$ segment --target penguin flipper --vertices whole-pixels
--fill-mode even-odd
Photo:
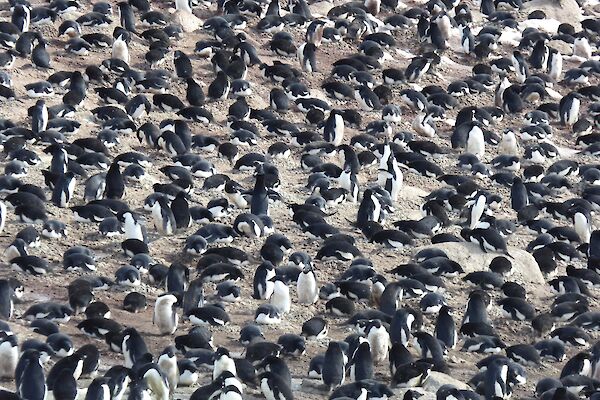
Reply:
[[[504,253],[506,256],[512,259],[516,259],[507,251],[509,250],[505,250]]]

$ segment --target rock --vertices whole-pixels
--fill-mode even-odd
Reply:
[[[576,31],[580,29],[580,22],[583,18],[583,13],[576,0],[531,0],[533,1],[524,2],[523,6],[521,10],[527,13],[537,10],[543,11],[546,15],[545,23],[549,20],[553,19],[562,23],[568,23],[574,26]]]
[[[428,392],[436,393],[439,388],[444,385],[448,384],[463,390],[470,389],[467,384],[448,375],[440,372],[432,371],[431,372],[428,378],[425,382],[424,389]]]
[[[497,253],[484,253],[477,244],[465,242],[447,242],[423,247],[415,249],[415,253],[425,247],[434,247],[445,251],[449,258],[459,263],[466,273],[477,271],[487,270],[491,260],[501,254]],[[510,255],[514,257],[513,261],[513,273],[509,279],[519,282],[529,282],[537,284],[545,284],[545,280],[535,260],[531,254],[523,250],[509,246],[508,251]]]
[[[193,32],[201,28],[203,21],[191,13],[182,10],[178,10],[174,12],[173,17],[174,21],[182,26],[182,30],[187,33],[189,32]]]
[[[325,17],[329,11],[333,8],[334,5],[333,2],[325,1],[321,1],[309,5],[309,9],[313,17]]]

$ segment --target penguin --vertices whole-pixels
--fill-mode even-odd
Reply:
[[[340,146],[342,143],[344,135],[344,120],[342,114],[337,110],[332,110],[329,115],[323,127],[323,132],[324,140],[328,142],[332,143],[336,146]]]
[[[127,239],[134,239],[138,240],[142,242],[146,242],[146,232],[145,227],[140,223],[139,216],[135,214],[130,211],[124,211],[126,212],[121,212],[116,216],[123,225],[126,240]]]
[[[67,207],[69,203],[73,196],[76,184],[75,174],[72,172],[67,172],[61,176],[55,186],[52,193],[52,200],[53,204],[57,206],[62,208]]]
[[[16,392],[21,398],[35,400],[44,400],[46,397],[48,388],[46,384],[43,367],[40,360],[40,353],[36,350],[26,350],[21,356],[15,370],[15,380]]]
[[[443,343],[446,349],[454,349],[456,345],[458,340],[455,322],[452,313],[451,309],[447,306],[443,305],[440,309],[437,317],[434,332],[435,337],[441,342]]]
[[[511,206],[514,210],[518,212],[525,207],[529,205],[529,198],[528,194],[527,189],[522,181],[520,177],[514,177],[511,188]]]
[[[38,100],[35,105],[31,108],[30,114],[32,121],[32,131],[35,133],[40,133],[46,130],[48,122],[48,108],[47,108],[44,100]]]
[[[172,235],[176,228],[176,223],[175,218],[172,211],[165,197],[158,199],[154,204],[152,208],[152,213],[154,225],[157,230],[161,233],[167,235]]]
[[[231,85],[228,77],[223,71],[219,71],[216,77],[210,84],[207,90],[207,98],[214,101],[219,100],[223,100],[227,98]]]
[[[17,341],[17,337],[14,335],[5,335],[0,338],[0,355],[2,356],[2,360],[0,363],[0,377],[3,379],[11,379],[16,375],[14,375],[17,364],[19,360],[19,350]]]
[[[129,3],[125,2],[118,2],[117,5],[119,14],[120,22],[120,26],[128,31],[133,33],[137,33],[135,26],[135,17],[134,12],[132,7]]]
[[[377,365],[383,362],[388,356],[390,344],[390,337],[384,325],[378,320],[371,321],[367,329],[367,339],[369,343],[374,364]]]
[[[491,363],[487,368],[484,374],[484,385],[486,398],[506,398],[510,397],[512,390],[509,381],[509,366],[501,360]]]
[[[171,335],[176,331],[179,317],[176,310],[176,304],[178,303],[178,299],[173,294],[166,294],[157,298],[154,308],[153,319],[153,324],[157,325],[161,335]]]
[[[144,359],[148,353],[148,350],[145,341],[138,331],[134,328],[127,328],[122,331],[122,337],[121,350],[124,356],[126,368],[132,368],[137,363]]]
[[[274,372],[268,371],[259,375],[258,379],[259,379],[261,391],[267,400],[293,400],[294,396],[292,390],[282,377]]]
[[[277,276],[271,279],[274,280],[273,293],[270,299],[270,303],[278,310],[280,314],[284,314],[289,313],[291,306],[291,300],[288,286],[283,278]]]
[[[369,341],[362,341],[358,346],[354,353],[350,362],[350,369],[349,373],[352,380],[356,382],[366,379],[372,379],[373,375],[373,363]]]
[[[318,299],[318,288],[317,283],[316,276],[311,263],[307,264],[309,265],[305,265],[302,271],[298,276],[297,284],[298,302],[301,304],[314,304]]]
[[[272,263],[268,261],[265,261],[256,268],[253,281],[253,298],[257,299],[261,299],[268,300],[270,299],[274,289],[274,283],[272,279],[276,276],[275,268]]]
[[[216,348],[214,355],[213,380],[215,380],[225,372],[229,372],[235,376],[237,375],[237,371],[235,363],[233,359],[230,355],[228,350],[223,347]]]
[[[51,65],[50,57],[46,49],[46,42],[43,40],[39,40],[37,45],[32,49],[31,59],[34,66],[41,69],[50,69]]]
[[[56,380],[62,383],[59,385],[55,385],[52,391],[55,399],[59,400],[75,400],[78,394],[77,389],[77,381],[73,376],[72,372],[67,369],[63,369],[59,374]]]
[[[317,44],[305,42],[297,48],[297,57],[303,71],[310,73],[317,72],[317,65],[316,56]]]
[[[485,153],[485,141],[482,129],[475,123],[470,131],[468,131],[466,141],[466,152],[474,155],[481,159]]]
[[[11,22],[16,26],[18,30],[22,33],[28,32],[29,30],[31,19],[31,10],[30,5],[26,4],[15,4],[12,11],[11,18]]]
[[[322,371],[322,382],[328,387],[330,391],[344,384],[346,376],[346,360],[347,358],[341,345],[339,342],[331,341],[326,351]]]
[[[168,400],[170,394],[169,383],[166,376],[158,365],[153,363],[148,363],[141,367],[137,375],[143,380],[152,392],[154,396],[157,400]]]
[[[570,128],[579,120],[579,114],[580,110],[581,100],[583,96],[576,92],[571,92],[564,96],[563,96],[559,103],[559,115],[561,124]]]
[[[176,350],[173,346],[169,346],[165,348],[159,357],[157,363],[162,372],[166,378],[168,384],[170,396],[173,395],[178,385],[179,377],[179,372],[177,360],[176,355]]]
[[[561,53],[557,50],[551,47],[548,48],[547,68],[549,77],[555,82],[557,82],[561,75],[563,67],[563,59]]]
[[[253,214],[258,216],[263,215],[269,215],[269,204],[268,200],[267,189],[265,185],[265,173],[264,168],[262,164],[258,164],[256,167],[256,179],[250,203],[250,212]]]

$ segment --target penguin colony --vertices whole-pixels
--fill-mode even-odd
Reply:
[[[401,2],[397,0],[336,1],[327,8],[301,0],[222,0],[197,3],[179,0],[172,4],[134,0],[117,3],[57,0],[48,3],[10,0],[0,22],[0,133],[4,172],[0,179],[0,225],[4,250],[0,289],[0,399],[44,400],[237,399],[251,398],[412,399],[600,399],[600,312],[596,311],[600,274],[600,234],[593,221],[600,204],[600,135],[597,43],[600,25],[586,1],[576,5],[582,21],[556,21],[519,0]],[[451,242],[463,253],[494,256],[481,265],[462,265],[439,246]],[[523,259],[546,280],[531,286]]]

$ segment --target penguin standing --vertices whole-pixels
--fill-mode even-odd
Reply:
[[[141,241],[145,243],[146,241],[145,227],[142,225],[138,219],[138,216],[129,211],[127,211],[118,215],[118,218],[123,225],[126,240],[135,239]]]
[[[529,75],[529,71],[527,63],[522,54],[518,51],[514,51],[512,55],[512,61],[515,72],[517,82],[521,83],[521,84],[525,82]]]
[[[11,22],[18,28],[21,33],[28,32],[29,30],[31,19],[31,10],[30,5],[26,3],[22,4],[16,3],[14,6],[11,16]]]
[[[176,349],[172,346],[165,348],[159,357],[157,363],[160,368],[166,377],[169,384],[170,397],[172,397],[177,387],[179,378],[179,370],[177,362],[176,353]]]
[[[273,293],[271,297],[270,302],[281,314],[289,313],[291,306],[291,302],[289,288],[282,278],[276,276],[274,279]]]
[[[38,100],[32,108],[31,114],[32,124],[32,131],[35,133],[39,133],[44,131],[47,129],[48,117],[48,110],[44,100]]]
[[[137,33],[135,26],[135,17],[134,13],[133,8],[129,3],[123,1],[118,3],[117,3],[120,21],[120,26],[128,31],[133,33]]]
[[[512,129],[506,129],[503,133],[502,139],[498,147],[498,153],[501,155],[505,155],[518,156],[518,146],[516,136]]]
[[[170,294],[166,294],[157,298],[154,308],[153,318],[153,322],[158,328],[161,335],[171,335],[176,331],[178,323],[178,316],[175,305],[178,301],[174,295]]]
[[[213,375],[213,380],[215,380],[225,372],[229,372],[235,376],[237,375],[237,371],[236,367],[235,362],[231,357],[229,352],[225,347],[220,347],[216,349],[214,356]]]
[[[177,49],[174,53],[174,64],[176,73],[179,78],[186,79],[192,79],[193,74],[193,70],[191,62],[188,56],[183,52]]]
[[[343,384],[345,380],[345,372],[346,356],[339,342],[331,341],[326,351],[322,371],[322,382],[332,390]]]
[[[472,154],[476,156],[480,159],[484,156],[485,152],[485,140],[484,135],[482,130],[478,124],[473,124],[471,130],[467,133],[466,148],[466,152]]]
[[[330,143],[332,143],[336,146],[340,146],[342,144],[344,136],[344,120],[342,114],[339,110],[332,110],[329,115],[323,127],[323,132],[324,140]]]
[[[382,219],[383,213],[380,202],[374,192],[370,189],[366,189],[363,194],[363,198],[361,202],[357,213],[356,226],[360,228],[366,225],[369,221],[374,221],[378,222]]]
[[[121,60],[128,64],[129,64],[130,60],[129,50],[128,45],[128,38],[126,37],[127,33],[126,31],[121,31],[119,35],[114,39],[112,47],[112,58]]]
[[[37,44],[32,51],[31,58],[33,65],[41,69],[49,69],[51,66],[50,57],[46,49],[46,43],[44,39],[40,39]]]
[[[356,173],[352,171],[352,167],[350,165],[346,165],[337,180],[341,188],[347,190],[348,194],[346,198],[350,198],[352,203],[356,203],[358,199],[359,192],[359,188],[358,181]]]
[[[4,320],[9,320],[13,315],[14,310],[13,293],[13,289],[9,281],[5,279],[0,280],[0,318]]]
[[[369,341],[362,338],[360,338],[360,343],[354,353],[350,362],[350,376],[352,380],[357,381],[373,378],[373,361]]]
[[[63,174],[58,180],[53,189],[52,194],[52,203],[58,207],[62,208],[67,207],[69,203],[73,196],[76,184],[75,174],[69,171]]]
[[[189,204],[186,198],[185,192],[181,191],[177,195],[171,203],[171,209],[174,216],[177,229],[185,229],[191,227],[191,216],[189,208]]]
[[[474,229],[478,224],[486,208],[487,199],[483,194],[478,196],[474,203],[471,207],[470,216],[470,226],[469,224],[470,229]]]
[[[390,344],[390,336],[385,327],[379,320],[373,320],[368,328],[367,339],[370,345],[373,361],[377,365],[385,361],[388,356]]]
[[[172,235],[176,227],[175,217],[174,216],[165,197],[160,197],[154,204],[152,208],[152,214],[155,228],[162,234],[168,235]]]
[[[311,263],[305,265],[302,271],[298,276],[297,285],[298,302],[301,304],[314,304],[318,299],[318,295],[319,289],[317,283],[316,276]]]
[[[250,213],[258,216],[263,215],[269,215],[269,210],[268,195],[265,183],[265,173],[264,168],[262,164],[258,164],[256,167],[256,179],[254,189],[252,193],[250,208]]]
[[[461,46],[465,54],[470,54],[473,52],[475,45],[475,40],[474,36],[471,31],[470,27],[460,25],[461,31]]]
[[[559,115],[561,124],[566,126],[571,127],[579,120],[579,117],[581,102],[582,95],[574,91],[569,93],[562,98],[559,103]]]
[[[110,166],[107,172],[105,182],[105,197],[109,199],[120,199],[123,197],[125,186],[118,162],[113,162]]]
[[[491,363],[487,368],[484,377],[485,399],[508,399],[510,396],[512,391],[508,381],[508,365],[500,360],[498,360]]]
[[[224,71],[219,71],[216,77],[210,84],[207,90],[207,98],[214,100],[222,100],[226,99],[229,93],[231,84],[227,76]]]
[[[256,268],[254,276],[253,285],[253,298],[258,299],[263,299],[268,300],[273,293],[274,287],[274,282],[271,280],[276,276],[275,268],[272,263],[268,261],[265,261]]]
[[[511,189],[511,206],[515,211],[519,211],[526,206],[529,205],[529,197],[525,185],[520,177],[515,177],[512,184]]]
[[[36,350],[25,350],[22,354],[15,370],[15,380],[16,392],[22,399],[33,400],[45,400],[47,395],[47,386],[43,367],[40,360],[40,353]]]
[[[192,15],[191,0],[176,0],[175,3],[175,9],[178,11],[182,11]]]
[[[557,50],[550,47],[549,50],[547,64],[548,74],[554,82],[558,82],[562,72],[563,64],[563,59],[561,53]]]
[[[591,222],[592,221],[591,216],[587,211],[579,210],[573,214],[573,222],[574,228],[578,235],[582,243],[590,243],[591,234],[593,228]]]
[[[435,338],[444,344],[446,349],[454,349],[456,345],[458,340],[455,322],[451,313],[451,309],[447,306],[443,305],[440,309],[437,316],[434,330],[434,334]]]
[[[14,335],[4,335],[4,337],[0,338],[0,378],[5,379],[12,379],[14,376],[16,367],[19,360],[19,350],[17,341],[17,337]]]
[[[122,339],[121,347],[124,357],[126,368],[131,368],[142,360],[147,357],[148,351],[147,346],[143,338],[135,328],[126,328],[122,333],[123,341]]]
[[[168,381],[166,376],[157,364],[148,364],[147,366],[143,367],[141,376],[154,395],[154,399],[159,400],[169,400],[170,391]]]
[[[0,232],[1,234],[4,230],[6,222],[7,214],[7,209],[6,204],[2,201],[0,201]]]
[[[303,71],[310,73],[317,72],[316,53],[317,46],[312,43],[304,43],[298,47],[297,53],[297,57]]]

